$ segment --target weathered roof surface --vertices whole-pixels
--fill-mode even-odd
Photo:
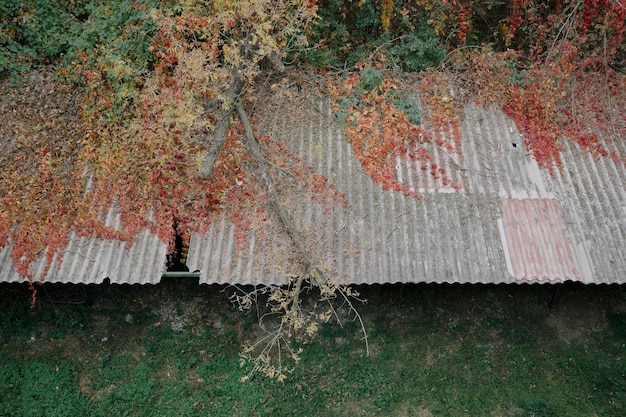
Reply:
[[[33,274],[33,280],[57,283],[71,283],[98,284],[109,278],[111,283],[154,284],[160,282],[162,276],[166,271],[166,261],[167,246],[155,235],[151,234],[148,230],[144,230],[136,238],[134,242],[127,242],[116,240],[108,240],[89,237],[82,237],[72,233],[70,237],[68,246],[64,249],[61,262],[56,254],[46,274],[42,277],[45,266],[45,257],[41,256],[38,260],[32,264],[29,272]],[[20,282],[24,280],[14,269],[14,263],[10,256],[11,244],[0,251],[0,282]],[[110,210],[104,224],[120,230],[120,216],[116,216],[114,210]]]
[[[490,223],[497,222],[500,238],[490,240],[501,262],[504,257],[508,279],[520,282],[558,282],[573,280],[589,283],[625,283],[626,256],[622,248],[626,238],[626,227],[623,214],[626,206],[624,170],[608,159],[593,160],[588,154],[579,151],[571,141],[565,141],[563,155],[563,170],[551,176],[527,155],[514,124],[494,108],[486,110],[473,105],[467,107],[463,136],[463,147],[466,157],[469,196],[482,195],[497,203],[497,212],[481,221]],[[587,177],[595,177],[598,182],[589,182]]]
[[[514,123],[495,108],[486,109],[471,104],[466,107],[460,149],[451,155],[432,149],[438,163],[448,167],[459,188],[445,187],[413,162],[398,160],[398,180],[421,194],[421,199],[406,197],[397,192],[384,190],[365,175],[327,107],[321,104],[303,119],[296,112],[277,111],[265,116],[266,133],[283,142],[333,182],[348,200],[348,206],[328,209],[304,195],[292,202],[294,222],[305,232],[310,254],[341,283],[358,284],[425,282],[443,283],[552,283],[572,280],[587,283],[626,283],[626,173],[610,159],[594,160],[571,143],[565,145],[563,170],[552,177],[529,157]],[[192,236],[188,262],[189,269],[199,271],[202,283],[282,284],[288,276],[300,274],[286,236],[261,243],[255,237],[239,248],[234,243],[234,227],[224,220],[213,225],[208,234]],[[451,140],[445,132],[440,132],[446,140]],[[624,148],[616,150],[624,156]]]
[[[397,160],[397,179],[420,194],[420,199],[381,189],[365,174],[334,119],[328,103],[300,101],[297,110],[293,100],[270,104],[260,120],[261,131],[279,141],[326,177],[345,195],[348,205],[326,204],[293,184],[287,173],[279,173],[282,203],[289,210],[304,239],[308,253],[339,282],[347,284],[404,283],[553,283],[571,280],[587,283],[626,283],[626,172],[611,159],[595,160],[569,141],[563,146],[563,170],[551,176],[529,157],[514,123],[497,109],[467,105],[455,153],[431,149],[438,165],[446,166],[458,187],[445,186],[412,161]],[[302,273],[293,245],[270,211],[267,220],[241,240],[225,215],[212,224],[207,233],[192,235],[187,262],[190,271],[200,271],[200,283],[263,284],[284,284],[290,277]],[[55,262],[44,280],[52,282],[100,283],[106,278],[118,283],[156,283],[165,272],[166,246],[156,237],[145,230],[133,244],[72,236],[60,266]],[[10,246],[0,251],[0,281],[20,281],[9,256]],[[451,143],[449,132],[440,131],[443,139]],[[620,155],[626,155],[625,149],[615,149]],[[107,222],[117,222],[114,215]]]

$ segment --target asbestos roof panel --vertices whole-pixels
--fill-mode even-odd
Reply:
[[[396,160],[397,181],[419,193],[419,199],[383,189],[366,175],[334,118],[327,100],[280,95],[257,111],[260,133],[271,136],[327,178],[347,200],[346,206],[321,201],[294,183],[292,174],[276,171],[281,203],[287,207],[315,265],[325,268],[338,284],[427,283],[554,283],[575,280],[589,284],[626,284],[626,172],[611,159],[594,159],[570,141],[564,141],[563,169],[551,176],[529,156],[515,124],[498,109],[467,105],[460,125],[461,141],[453,144],[451,132],[442,128],[435,133],[451,145],[451,151],[430,148],[436,164],[446,167],[456,187],[449,187],[404,157]],[[200,271],[200,283],[281,285],[304,272],[291,241],[270,209],[266,221],[242,234],[225,213],[211,224],[207,232],[192,234],[186,263],[191,272]],[[51,282],[99,283],[108,278],[114,283],[157,283],[166,269],[166,245],[146,229],[132,243],[71,235],[61,263],[57,258],[43,280]],[[14,270],[9,245],[0,251],[0,281],[23,281]],[[43,262],[34,262],[32,271],[37,280],[42,279]],[[625,143],[618,143],[608,150],[626,156]],[[119,228],[119,217],[110,211],[106,223]]]
[[[151,234],[148,230],[143,230],[136,238],[134,242],[126,242],[118,240],[110,240],[81,236],[71,233],[68,245],[61,252],[62,256],[55,255],[45,277],[43,273],[45,268],[45,256],[40,256],[31,266],[29,272],[33,274],[33,282],[99,284],[108,278],[111,283],[126,284],[157,284],[166,270],[166,260],[167,246],[155,235]],[[15,271],[13,261],[10,256],[12,245],[8,245],[0,251],[0,282],[21,282],[25,280]],[[114,210],[110,210],[106,219],[106,225],[120,229],[120,217],[115,215]]]
[[[290,103],[266,113],[262,124],[264,133],[283,143],[333,183],[346,197],[348,206],[326,207],[303,193],[291,200],[293,221],[304,234],[308,252],[316,264],[323,266],[339,284],[421,283],[551,283],[575,280],[587,283],[626,283],[626,257],[623,248],[626,237],[626,207],[624,170],[609,159],[594,160],[568,145],[563,155],[564,170],[552,177],[530,157],[513,122],[497,109],[468,105],[461,126],[461,140],[450,153],[431,148],[435,162],[446,167],[457,187],[445,186],[414,162],[402,159],[397,160],[397,180],[420,194],[418,199],[382,189],[364,173],[341,129],[335,122],[328,103],[320,100],[306,109],[294,109]],[[252,236],[239,248],[233,244],[234,226],[223,217],[205,234],[192,235],[187,263],[191,271],[199,271],[201,283],[260,284],[284,284],[293,276],[301,274],[287,236],[272,235],[269,239]],[[450,144],[451,133],[443,129],[436,133]]]

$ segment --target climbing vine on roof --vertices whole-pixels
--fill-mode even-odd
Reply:
[[[506,46],[519,48],[497,50],[490,46],[454,50],[446,63],[447,69],[457,73],[460,87],[472,98],[485,105],[496,105],[514,120],[531,155],[549,172],[554,173],[563,167],[561,151],[567,141],[572,141],[581,149],[594,157],[608,157],[620,166],[624,166],[625,150],[623,146],[626,130],[624,111],[626,107],[626,60],[626,49],[624,39],[626,32],[626,7],[621,1],[562,1],[550,8],[540,2],[526,1],[513,2],[512,14],[501,24],[502,38]]]
[[[415,83],[411,87],[400,74],[393,74],[386,66],[385,56],[379,56],[377,60],[362,65],[361,69],[342,80],[329,82],[329,88],[334,100],[337,117],[345,132],[347,141],[351,144],[354,154],[373,181],[382,185],[383,189],[396,191],[408,196],[418,197],[417,190],[399,182],[397,164],[400,159],[415,162],[420,169],[429,173],[432,178],[441,180],[441,186],[455,188],[459,185],[452,180],[452,175],[434,159],[433,146],[454,157],[460,138],[457,115],[452,109],[452,98],[449,93],[449,84],[441,77],[434,82],[434,76],[426,77],[423,84]],[[412,90],[421,90],[421,99],[407,94]],[[441,129],[450,132],[449,138],[444,139],[445,135],[440,135]],[[422,111],[419,102],[427,105],[426,111]]]

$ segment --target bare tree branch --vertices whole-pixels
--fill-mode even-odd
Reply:
[[[311,263],[302,239],[298,231],[293,224],[292,218],[280,203],[275,184],[268,171],[267,162],[261,153],[259,145],[254,135],[248,115],[240,101],[237,101],[235,105],[236,110],[244,128],[244,132],[250,153],[261,171],[261,176],[263,183],[269,194],[270,202],[279,217],[281,223],[291,239],[297,251],[303,266],[305,272],[309,270]]]
[[[258,371],[281,382],[286,378],[283,351],[295,362],[299,361],[300,349],[297,353],[291,348],[290,340],[296,333],[305,337],[314,337],[320,326],[334,317],[341,322],[332,303],[332,299],[338,299],[353,312],[361,327],[367,354],[369,354],[369,345],[366,331],[362,318],[350,300],[359,296],[347,287],[340,287],[332,282],[324,268],[314,263],[302,237],[289,214],[280,202],[277,187],[268,169],[269,164],[262,154],[259,144],[255,137],[248,115],[241,102],[237,100],[233,105],[244,128],[244,134],[250,154],[260,170],[261,181],[268,194],[268,199],[280,222],[290,238],[297,252],[302,268],[301,273],[290,282],[287,288],[271,287],[268,305],[271,310],[270,314],[280,321],[273,330],[266,329],[262,322],[267,313],[260,318],[261,327],[269,334],[252,344],[247,345],[242,354],[242,360],[249,360],[253,364],[250,373],[240,380],[245,381]],[[318,288],[320,301],[329,302],[329,309],[322,312],[316,302],[312,308],[302,307],[301,295],[304,291],[303,286],[305,281]],[[259,289],[255,289],[251,293],[237,294],[230,297],[238,306],[241,311],[251,308],[252,299]],[[257,356],[252,355],[252,352],[258,352]]]

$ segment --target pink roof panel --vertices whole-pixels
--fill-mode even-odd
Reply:
[[[572,248],[557,203],[556,199],[545,198],[502,199],[501,203],[503,215],[501,222],[501,230],[508,270],[516,280],[525,281],[550,281],[581,280]]]

